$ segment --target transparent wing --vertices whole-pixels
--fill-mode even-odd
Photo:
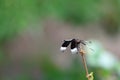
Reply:
[[[92,47],[92,43],[94,42],[90,41],[84,41],[85,45],[85,47],[84,47],[87,52],[92,52],[90,51],[94,52],[94,49]]]

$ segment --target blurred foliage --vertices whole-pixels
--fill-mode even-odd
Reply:
[[[114,2],[114,0],[110,0],[110,2],[108,2],[106,7],[109,7],[104,10],[107,10],[103,12],[102,21],[102,25],[104,30],[110,35],[115,36],[120,30],[120,22],[119,24],[120,20],[120,1],[119,0],[115,0]]]
[[[41,10],[40,12],[42,12],[46,17],[46,15],[50,15],[50,14],[55,16],[55,15],[60,18],[66,21],[69,21],[73,23],[80,23],[92,20],[92,21],[97,19],[98,18],[100,14],[98,8],[99,4],[99,0],[95,1],[96,0],[74,0],[76,1],[68,0],[45,0],[43,1],[39,1],[39,3],[37,3],[41,6],[39,6]]]
[[[65,21],[77,24],[82,23],[89,22],[97,20],[101,20],[99,19],[102,18],[102,20],[104,20],[105,27],[105,29],[110,31],[110,33],[118,32],[116,31],[120,29],[118,28],[119,24],[120,8],[119,4],[120,4],[119,0],[111,0],[111,1],[107,3],[106,1],[98,0],[74,0],[76,1],[68,0],[9,0],[0,0],[0,41],[4,41],[13,36],[17,34],[14,33],[16,33],[25,27],[31,22],[35,22],[33,21],[38,18],[38,17],[42,19],[49,16],[55,16]],[[112,11],[110,12],[108,11],[103,11],[105,7],[106,10],[106,7],[112,7],[107,9],[109,10],[109,9]],[[109,15],[111,16],[107,15],[112,12],[112,13],[113,16]],[[103,16],[103,19],[102,16],[104,15],[106,16],[105,20]],[[105,3],[106,3],[106,5],[102,4]],[[107,16],[109,17],[107,20]]]
[[[101,21],[104,29],[110,33],[116,33],[119,31],[120,27],[119,28],[120,14],[120,0],[109,0],[111,1],[105,0],[60,0],[0,0],[0,63],[1,65],[6,64],[10,64],[10,61],[6,58],[2,49],[2,44],[7,41],[14,38],[19,32],[27,27],[31,24],[31,21],[33,23],[38,19],[40,18],[41,20],[50,16],[56,17],[61,20],[75,24],[91,22],[92,21]],[[42,72],[44,79],[45,80],[85,80],[85,72],[81,66],[79,59],[77,59],[73,60],[72,65],[71,67],[70,65],[70,69],[63,71],[61,70],[57,67],[47,58],[48,59],[44,59],[42,64],[40,63],[38,63],[40,66],[39,70],[42,69]],[[10,76],[2,75],[3,79],[0,80],[36,80],[30,75],[33,75],[26,71],[28,71],[33,68],[28,68],[33,65],[25,64],[24,63],[23,68],[25,68],[25,70],[19,74],[14,78],[13,78]],[[98,74],[94,74],[95,80],[99,80],[97,75]],[[4,66],[2,66],[1,69],[4,69]],[[95,73],[96,69],[92,70]]]
[[[42,69],[44,76],[45,74],[44,80],[81,80],[79,79],[83,80],[87,80],[85,72],[83,69],[83,67],[81,63],[79,58],[78,57],[74,59],[70,67],[68,68],[70,69],[63,70],[59,69],[56,65],[55,67],[55,63],[54,65],[52,61],[51,63],[51,59],[48,59],[48,58],[42,61],[45,63],[41,65],[41,69]]]
[[[37,15],[35,14],[37,6],[36,8],[35,3],[35,1],[33,0],[9,0],[11,1],[7,0],[0,0],[0,42],[3,42],[11,37],[16,35],[17,32],[28,25],[28,22],[30,22],[29,18],[30,19],[32,20],[30,21],[34,21],[31,19],[35,19],[30,17],[32,17],[32,15]]]

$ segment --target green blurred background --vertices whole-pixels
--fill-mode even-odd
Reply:
[[[90,72],[94,72],[94,80],[120,80],[120,65],[119,61],[120,55],[120,48],[119,50],[120,42],[120,0],[63,0],[0,0],[0,80],[87,80],[84,68],[81,61],[81,56],[77,54],[73,55],[71,54],[69,48],[65,53],[61,53],[59,49],[62,43],[62,40],[66,39],[77,38],[85,40],[91,40],[92,42],[89,47],[92,47],[93,51],[88,50],[86,55],[89,71]]]

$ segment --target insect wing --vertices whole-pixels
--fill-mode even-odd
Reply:
[[[71,42],[71,53],[74,54],[78,53],[78,48],[77,50],[78,46],[77,42],[74,38]]]
[[[64,42],[61,47],[60,50],[63,52],[66,50],[69,45],[71,41],[65,41],[64,39]]]

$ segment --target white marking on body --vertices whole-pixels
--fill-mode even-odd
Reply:
[[[72,49],[71,50],[72,54],[76,54],[78,51],[78,49],[76,48]]]
[[[64,52],[67,48],[68,47],[62,47],[61,46],[60,51]]]

